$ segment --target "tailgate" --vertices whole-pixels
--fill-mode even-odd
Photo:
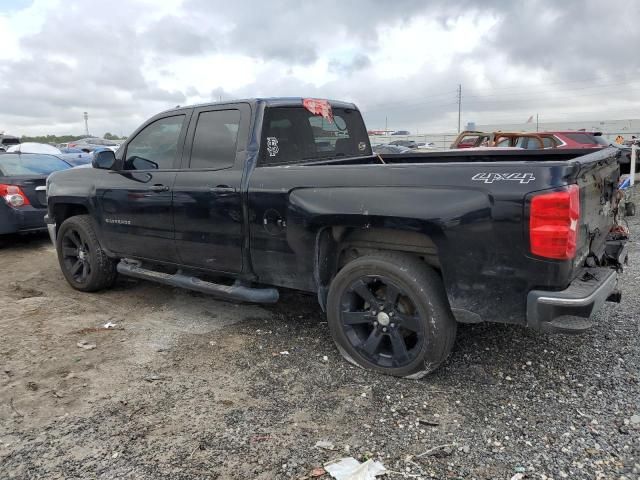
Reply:
[[[583,265],[586,258],[593,254],[599,261],[604,255],[607,237],[616,220],[617,205],[618,201],[617,190],[620,174],[620,169],[615,155],[617,151],[611,150],[609,157],[603,159],[602,155],[588,155],[580,159],[580,168],[577,178],[577,183],[580,189],[581,208],[579,232],[575,266],[578,267]],[[588,157],[595,157],[590,161]]]

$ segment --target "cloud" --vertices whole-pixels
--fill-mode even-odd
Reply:
[[[253,96],[315,96],[358,102],[371,129],[388,124],[401,129],[454,129],[457,122],[456,88],[463,84],[463,119],[482,123],[527,117],[534,112],[568,119],[571,115],[632,116],[640,95],[640,61],[635,50],[640,43],[640,3],[612,0],[605,6],[594,0],[576,3],[539,0],[529,2],[418,0],[388,2],[381,0],[325,1],[320,4],[287,0],[258,1],[186,0],[110,0],[108,8],[99,0],[36,0],[0,14],[0,40],[11,47],[0,56],[0,130],[16,133],[75,133],[83,130],[82,111],[88,111],[93,132],[130,133],[143,119],[174,105]]]
[[[371,66],[372,64],[371,60],[367,54],[359,53],[347,61],[336,59],[329,60],[328,68],[329,72],[333,73],[349,75],[354,72],[359,71]]]

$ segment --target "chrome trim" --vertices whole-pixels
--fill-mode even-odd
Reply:
[[[39,186],[35,187],[35,190],[38,191],[46,191],[46,186]]]
[[[599,299],[605,300],[615,289],[617,285],[617,273],[611,269],[611,274],[588,296],[581,298],[569,298],[547,297],[538,297],[537,302],[549,305],[568,306],[585,306],[590,304]]]
[[[53,244],[54,248],[56,247],[56,224],[47,224],[47,227],[50,238]]]

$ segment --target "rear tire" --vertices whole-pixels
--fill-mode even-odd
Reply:
[[[389,375],[408,378],[420,378],[437,369],[448,357],[454,344],[457,324],[450,310],[442,281],[436,272],[419,260],[408,255],[397,253],[382,253],[359,258],[347,264],[336,276],[330,286],[327,305],[328,322],[332,336],[341,354],[351,363]]]
[[[111,287],[117,277],[116,262],[107,256],[100,245],[96,234],[92,218],[88,215],[81,215],[68,218],[63,222],[58,231],[56,241],[56,248],[60,267],[67,281],[74,289],[86,292],[92,292]]]

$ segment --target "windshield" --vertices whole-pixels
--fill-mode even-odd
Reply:
[[[0,155],[0,173],[5,176],[40,175],[45,176],[57,171],[72,168],[69,164],[53,155],[39,154],[7,154]]]
[[[266,165],[275,165],[307,161],[312,160],[362,156],[372,155],[364,123],[359,112],[353,109],[332,108],[333,119],[331,120],[320,115],[315,115],[301,106],[299,107],[271,107],[265,112],[264,129],[262,144],[262,157],[261,164]]]

